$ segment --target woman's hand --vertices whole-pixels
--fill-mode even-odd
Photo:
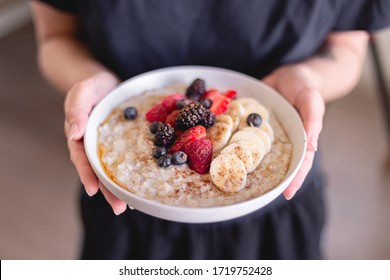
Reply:
[[[119,81],[115,76],[107,72],[100,72],[87,79],[75,84],[66,95],[65,106],[65,133],[68,139],[68,145],[71,159],[85,188],[89,196],[95,195],[100,189],[106,199],[111,206],[115,214],[119,215],[126,210],[126,204],[111,193],[100,183],[88,161],[82,140],[84,135],[88,119],[92,109],[98,103],[114,88],[118,85]]]
[[[325,102],[317,86],[318,82],[318,77],[308,68],[302,65],[297,64],[280,67],[262,80],[278,91],[282,95],[296,108],[302,119],[305,130],[307,135],[308,143],[305,157],[301,167],[296,176],[284,192],[285,199],[291,199],[301,186],[311,168],[317,147],[319,135],[322,129],[323,120],[325,109]]]

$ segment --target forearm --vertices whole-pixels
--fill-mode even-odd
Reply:
[[[350,92],[359,80],[367,48],[368,33],[357,31],[359,32],[348,32],[347,36],[344,34],[334,34],[329,36],[327,42],[318,54],[312,58],[297,64],[305,69],[304,70],[309,70],[313,75],[313,86],[320,91],[323,97],[326,102],[332,101]]]

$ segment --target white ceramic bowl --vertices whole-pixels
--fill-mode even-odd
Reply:
[[[293,179],[302,163],[306,149],[306,135],[300,117],[291,105],[275,91],[258,80],[243,74],[228,70],[218,68],[197,66],[181,66],[156,70],[136,76],[122,83],[99,103],[93,110],[90,116],[84,139],[85,149],[89,160],[94,171],[100,180],[112,193],[132,207],[147,214],[164,219],[180,222],[195,223],[204,223],[221,221],[239,217],[252,212],[268,204],[281,194]],[[181,207],[166,205],[139,197],[122,188],[111,180],[106,174],[100,162],[97,151],[98,127],[110,113],[116,107],[125,100],[134,95],[140,94],[148,90],[157,89],[178,82],[189,84],[196,78],[201,78],[205,80],[208,88],[233,89],[237,90],[240,96],[255,97],[268,108],[274,112],[286,131],[293,145],[293,152],[291,164],[285,177],[280,184],[270,191],[260,196],[250,200],[232,205],[203,208],[197,208]]]

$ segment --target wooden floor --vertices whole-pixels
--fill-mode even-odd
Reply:
[[[71,259],[78,258],[81,230],[78,209],[78,180],[70,162],[63,135],[62,98],[42,80],[37,70],[35,59],[35,50],[32,26],[29,26],[0,41],[0,255],[0,259]],[[351,95],[328,106],[324,130],[321,142],[324,167],[327,174],[328,186],[326,191],[328,210],[327,226],[324,235],[324,246],[327,259],[390,259],[390,181],[383,164],[389,152],[384,128],[383,117],[380,111],[370,64],[368,63],[360,84]]]

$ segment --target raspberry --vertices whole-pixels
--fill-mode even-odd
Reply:
[[[174,141],[175,136],[174,131],[175,131],[174,128],[167,124],[165,124],[156,132],[154,144],[157,146],[162,147],[170,147]]]
[[[167,117],[168,113],[167,109],[160,103],[150,109],[146,114],[146,117],[149,122],[156,122],[154,121],[164,122],[166,117]]]
[[[209,139],[203,138],[205,139],[199,139],[195,141],[188,143],[184,145],[183,150],[187,155],[188,159],[187,161],[190,168],[199,174],[205,174],[209,171],[213,153],[213,145]]]
[[[187,89],[186,92],[186,97],[190,99],[197,100],[204,94],[206,90],[205,81],[201,79],[195,79]]]
[[[182,109],[176,119],[176,125],[178,129],[185,130],[192,127],[196,126],[202,119],[205,113],[205,108],[198,102],[194,102],[184,107],[186,108]]]
[[[206,130],[204,126],[199,125],[185,131],[182,135],[179,136],[170,149],[170,153],[175,153],[181,150],[186,143],[195,141],[196,140],[203,138],[205,138],[206,134]]]

